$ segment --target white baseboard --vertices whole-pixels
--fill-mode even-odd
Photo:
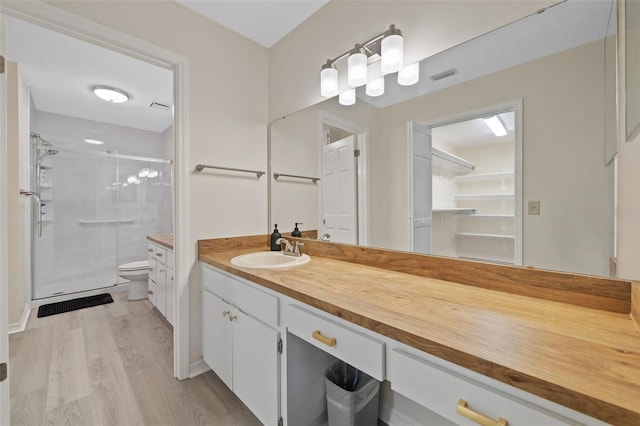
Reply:
[[[26,328],[28,320],[30,315],[31,309],[29,304],[25,304],[25,305],[20,321],[17,323],[9,324],[8,333],[11,334],[19,332],[23,332]]]
[[[210,368],[202,359],[197,361],[190,364],[189,377],[190,378],[192,378],[204,373],[210,370]]]
[[[379,418],[385,423],[390,426],[402,425],[403,426],[418,425],[419,423],[412,418],[402,413],[398,410],[394,410],[392,407],[387,404],[384,404],[381,399],[381,404],[379,408]]]

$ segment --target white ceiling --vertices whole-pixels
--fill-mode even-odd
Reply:
[[[444,143],[448,146],[460,148],[464,148],[475,147],[499,143],[514,141],[515,115],[513,111],[509,112],[497,114],[507,131],[506,136],[496,136],[488,127],[481,118],[473,119],[438,127],[432,129],[433,142]]]
[[[165,111],[148,108],[153,101],[172,106],[173,102],[173,77],[171,71],[132,58],[112,51],[14,18],[6,17],[7,59],[18,63],[37,110],[156,132],[162,132],[172,124],[172,109]],[[131,96],[130,101],[120,104],[108,103],[95,96],[90,89],[95,85],[106,85],[122,89]]]
[[[282,38],[328,2],[329,0],[242,0],[175,0],[183,5],[212,20],[260,44],[265,47],[270,48]]]

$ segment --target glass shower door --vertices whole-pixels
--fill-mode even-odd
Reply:
[[[41,237],[34,236],[35,253],[34,300],[59,295],[113,286],[118,282],[117,266],[119,213],[118,202],[119,195],[118,166],[116,159],[105,155],[61,151],[56,155],[48,157],[40,174],[40,182],[43,216],[43,231]]]

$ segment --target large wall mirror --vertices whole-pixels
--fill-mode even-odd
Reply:
[[[333,241],[609,277],[614,248],[614,190],[617,137],[616,86],[616,4],[615,0],[589,1],[569,0],[420,61],[420,81],[412,86],[398,86],[395,73],[385,77],[385,94],[370,98],[358,87],[356,105],[342,107],[335,97],[270,123],[270,222],[278,224],[281,232],[290,232],[297,221],[301,230],[316,231],[318,236],[329,234]],[[489,127],[486,119],[497,120],[505,130],[497,136]],[[407,38],[406,43],[421,43]],[[345,40],[346,47],[355,41]]]

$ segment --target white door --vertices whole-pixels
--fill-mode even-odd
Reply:
[[[9,359],[8,340],[8,283],[7,260],[8,249],[7,230],[7,196],[6,155],[7,151],[6,118],[7,109],[6,98],[6,74],[4,70],[0,75],[0,364],[8,363]],[[9,411],[9,378],[0,382],[0,425],[9,425]],[[0,16],[0,53],[4,69],[5,45],[5,23],[4,18]]]
[[[232,311],[231,306],[206,289],[203,293],[203,309],[202,314],[203,324],[202,328],[203,332],[203,358],[205,362],[220,378],[225,383],[229,389],[233,389],[232,376],[232,353],[233,329],[229,317]]]
[[[411,205],[411,215],[410,219],[411,227],[411,252],[431,254],[432,208],[432,162],[431,139],[431,129],[418,123],[409,122],[410,172],[411,187],[410,191]]]
[[[279,402],[280,389],[279,382],[280,377],[278,343],[279,333],[270,327],[236,309],[233,320],[233,391],[263,424],[276,426],[280,417]]]
[[[331,235],[331,241],[334,242],[354,244],[358,244],[357,198],[356,183],[356,163],[355,150],[356,136],[348,137],[324,146],[322,155],[323,217],[324,227],[323,231]]]

